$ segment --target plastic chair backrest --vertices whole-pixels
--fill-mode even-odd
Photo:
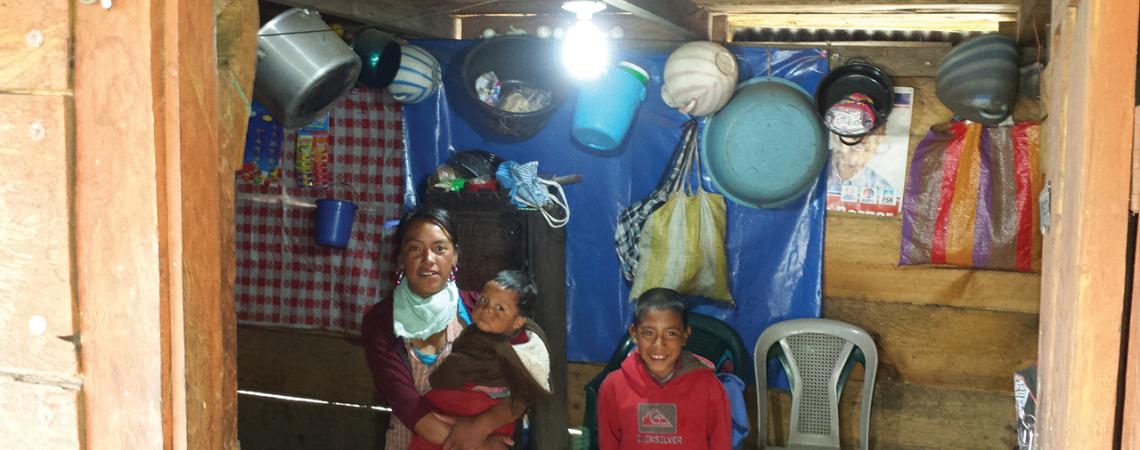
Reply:
[[[861,355],[865,368],[861,403],[859,449],[868,450],[870,412],[878,360],[876,347],[870,335],[854,325],[827,319],[794,319],[770,325],[761,335],[756,344],[754,358],[756,369],[758,417],[757,430],[762,449],[766,447],[768,418],[767,391],[767,362],[771,356],[778,357],[783,365],[792,389],[792,402],[788,442],[788,446],[799,445],[840,448],[839,433],[838,405],[846,375],[854,361]]]
[[[740,377],[746,384],[751,383],[754,379],[749,372],[752,366],[749,353],[738,333],[727,323],[716,318],[694,313],[689,313],[689,324],[693,331],[685,347],[686,350],[710,360],[715,366],[718,373],[732,368],[731,372]],[[611,372],[618,369],[629,353],[637,346],[626,332],[623,338],[602,371],[585,387],[586,395],[586,404],[583,420],[583,426],[589,435],[589,448],[598,449],[596,406],[597,394],[606,376]]]

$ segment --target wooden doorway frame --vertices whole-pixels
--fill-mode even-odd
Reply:
[[[1126,253],[1133,111],[1138,12],[1136,0],[1053,0],[1052,5],[1051,57],[1045,89],[1049,114],[1044,124],[1043,149],[1047,181],[1051,187],[1051,227],[1044,236],[1037,428],[1042,449],[1111,449],[1116,443],[1114,433],[1121,417],[1117,417],[1118,390],[1127,261]]]
[[[80,433],[87,448],[195,448],[236,449],[236,416],[235,323],[232,300],[232,157],[219,148],[219,84],[216,58],[214,2],[190,0],[114,1],[108,10],[97,5],[74,4],[74,263],[83,381]]]
[[[83,437],[87,448],[232,448],[236,446],[236,385],[232,291],[232,235],[226,229],[233,206],[225,201],[230,157],[220,150],[213,2],[186,0],[115,2],[110,10],[75,3],[74,98],[73,255],[83,378]],[[1052,230],[1046,235],[1041,318],[1041,430],[1044,448],[1111,448],[1115,413],[1123,305],[1128,184],[1132,125],[1131,85],[1136,54],[1137,6],[1135,0],[1057,0],[1053,2],[1053,52],[1045,142],[1047,177],[1052,183]],[[1125,439],[1136,439],[1134,430],[1125,427]]]

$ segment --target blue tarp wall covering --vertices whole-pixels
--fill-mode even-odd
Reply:
[[[648,94],[624,143],[616,150],[604,153],[590,150],[574,141],[569,132],[577,95],[575,88],[554,113],[544,130],[524,142],[504,143],[484,138],[454,111],[450,102],[465,101],[466,92],[447,76],[440,93],[418,104],[404,105],[406,142],[408,157],[408,206],[416,205],[416,194],[425,184],[426,177],[458,150],[483,149],[520,162],[539,161],[539,173],[583,174],[583,182],[565,187],[572,215],[566,230],[566,263],[569,361],[606,362],[631,323],[632,305],[628,302],[629,284],[621,276],[613,238],[616,220],[620,210],[647,196],[656,186],[680,137],[681,125],[689,118],[664,104],[660,95],[663,69],[671,47],[652,50],[614,49],[613,61],[628,60],[646,69],[652,75]],[[780,209],[754,209],[728,201],[727,251],[735,309],[701,299],[693,299],[693,311],[721,318],[734,326],[750,350],[768,324],[790,318],[820,316],[823,231],[824,227],[824,184],[822,180],[803,197]],[[824,50],[777,50],[761,48],[729,47],[737,56],[742,80],[768,74],[789,79],[812,93],[829,68]],[[461,52],[479,41],[428,40],[412,42],[427,50],[439,60],[445,72],[454,74],[462,65]],[[716,192],[706,178],[705,189]]]

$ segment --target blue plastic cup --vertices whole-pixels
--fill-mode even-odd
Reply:
[[[611,67],[604,76],[581,85],[572,124],[572,135],[578,142],[592,149],[606,151],[616,149],[625,138],[641,103],[646,97],[649,78],[648,73],[640,67],[628,62],[621,62],[615,67]]]
[[[359,206],[349,201],[330,199],[320,199],[316,201],[317,207],[316,240],[319,245],[337,248],[346,248],[349,242],[356,212]]]

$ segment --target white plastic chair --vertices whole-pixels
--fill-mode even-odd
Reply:
[[[766,446],[768,418],[767,365],[769,354],[779,358],[788,377],[792,392],[788,449],[840,448],[838,406],[843,387],[850,369],[861,354],[865,369],[860,425],[859,448],[868,450],[868,443],[871,406],[878,360],[876,346],[868,333],[853,325],[829,319],[794,319],[770,325],[759,338],[754,351],[757,386],[758,423],[757,428],[761,448],[773,448]]]

